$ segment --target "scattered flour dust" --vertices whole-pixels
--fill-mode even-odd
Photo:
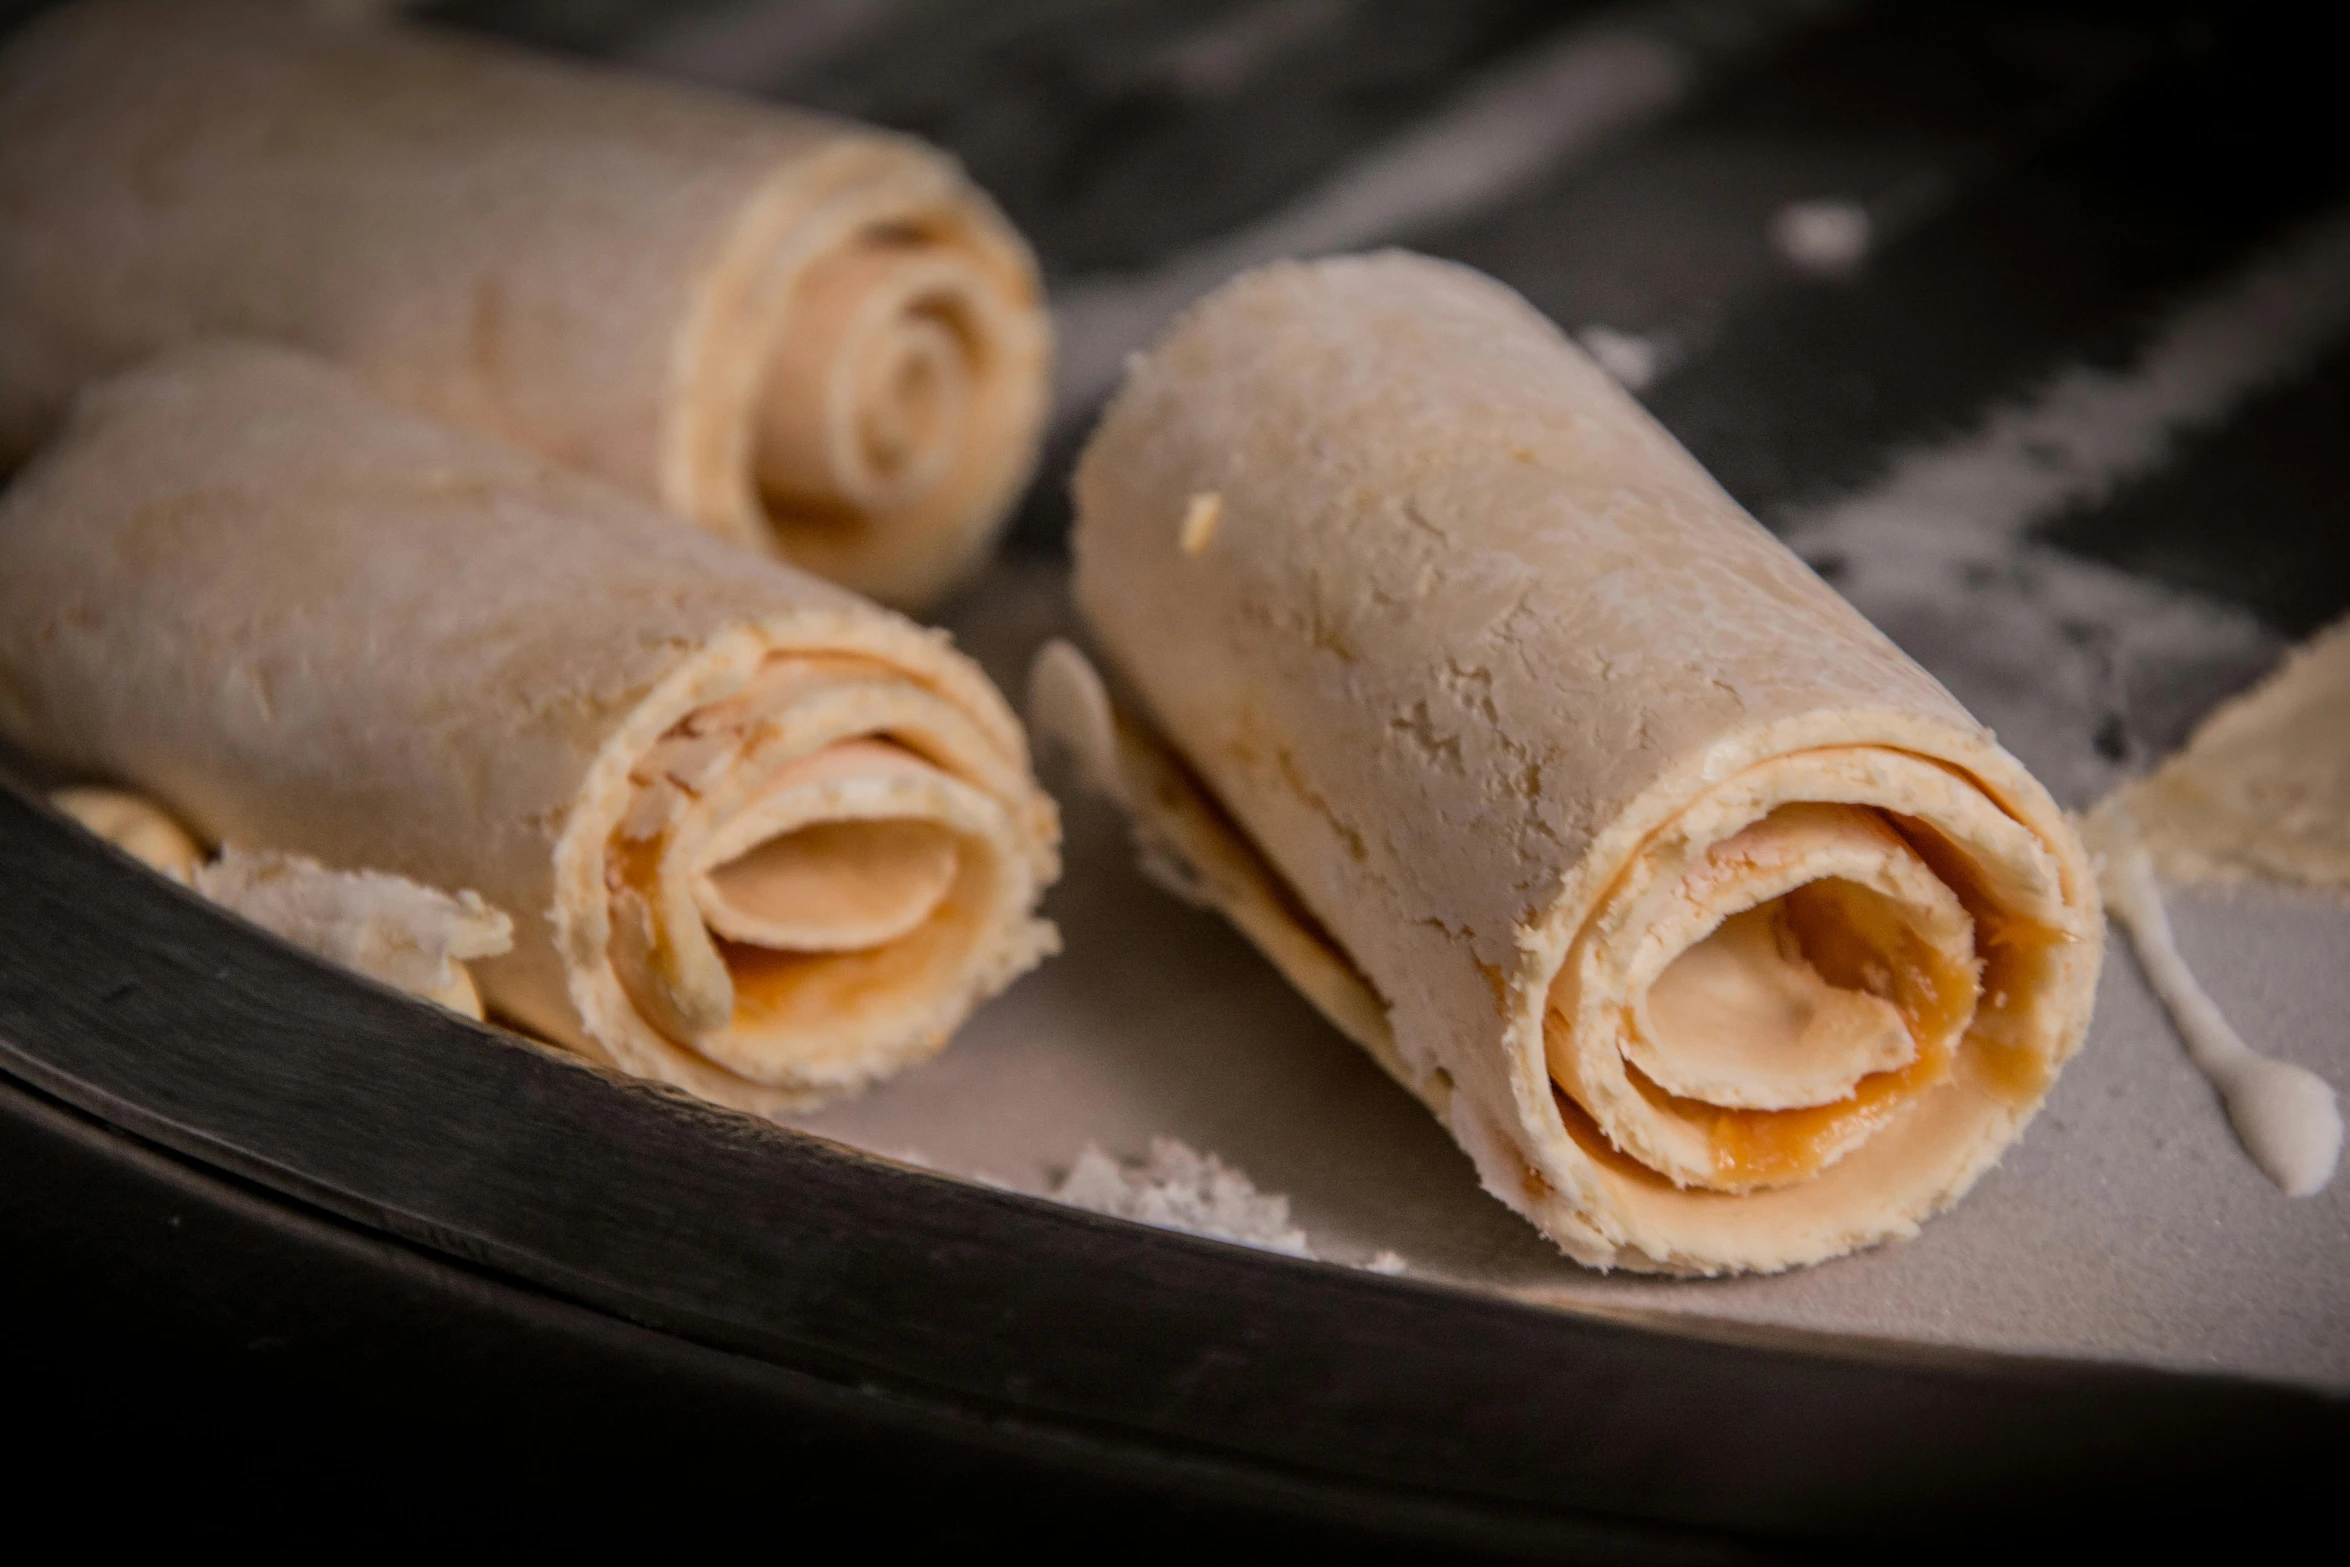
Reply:
[[[1869,211],[1856,201],[1827,199],[1791,202],[1777,210],[1769,227],[1772,246],[1788,264],[1802,272],[1819,277],[1844,277],[1859,271],[1872,247],[1873,229]]]
[[[2282,651],[2274,634],[2236,605],[2137,576],[2041,542],[2038,525],[2162,467],[2187,438],[2222,425],[2246,399],[2299,377],[2350,330],[2350,205],[2298,229],[2240,270],[2181,300],[2151,332],[2135,363],[2117,368],[2080,363],[1986,409],[1971,428],[1897,452],[1879,479],[1855,494],[1780,514],[1776,527],[1852,603],[1943,682],[2068,806],[2086,808],[2126,776],[2129,761],[2170,751],[2211,699],[2250,680]]]
[[[1646,389],[1673,365],[1669,345],[1656,338],[1620,331],[1606,325],[1588,325],[1574,334],[1578,344],[1609,376],[1634,394]]]
[[[1287,1196],[1260,1193],[1246,1175],[1225,1165],[1213,1154],[1202,1154],[1175,1138],[1153,1138],[1148,1159],[1140,1165],[1123,1165],[1090,1142],[1052,1195],[1059,1201],[1104,1214],[1306,1258],[1315,1256],[1303,1231],[1290,1222]]]
[[[1649,1],[1564,25],[1545,40],[1468,82],[1451,102],[1364,151],[1272,213],[1176,254],[1149,271],[1081,277],[1059,293],[1055,305],[1057,406],[1063,420],[1085,415],[1112,389],[1128,352],[1155,338],[1184,307],[1234,274],[1276,259],[1363,249],[1481,212],[1537,181],[1558,179],[1563,171],[1678,106],[1715,70],[1817,19],[1825,8],[1803,3],[1765,6]]]

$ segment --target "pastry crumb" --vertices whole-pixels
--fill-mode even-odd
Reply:
[[[1203,552],[1212,540],[1222,516],[1223,502],[1220,493],[1204,492],[1192,496],[1180,527],[1179,538],[1180,547],[1186,555],[1197,555]]]
[[[193,869],[193,887],[211,901],[317,955],[382,983],[479,1019],[484,1013],[465,963],[500,955],[512,949],[512,921],[471,890],[451,894],[384,871],[332,869],[301,855],[226,847],[214,862]]]

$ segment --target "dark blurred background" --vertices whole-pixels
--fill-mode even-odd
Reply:
[[[759,0],[664,5],[631,0],[449,0],[413,8],[421,17],[907,129],[952,149],[1036,245],[1055,295],[1086,298],[1282,222],[1414,139],[1459,132],[1363,222],[1330,222],[1298,249],[1400,244],[1468,262],[1512,284],[1563,326],[1661,339],[1664,361],[1641,391],[1651,407],[1740,499],[1764,518],[1868,480],[1900,444],[1950,434],[1995,399],[2073,364],[2126,365],[2166,306],[2343,202],[2350,179],[2334,53],[2319,8],[2156,4],[1562,4],[1536,0]],[[2337,342],[2150,481],[2045,523],[2059,547],[2238,603],[2295,637],[2350,608],[2350,553],[2331,547],[2346,490],[2325,457],[2350,408],[2350,343]],[[1789,202],[1856,202],[1874,221],[1870,255],[1849,277],[1806,273],[1771,246],[1770,220]],[[1048,469],[1023,539],[1036,548],[1057,543],[1062,475]],[[1523,100],[1467,125],[1514,88]],[[2210,526],[2216,497],[2237,525]]]

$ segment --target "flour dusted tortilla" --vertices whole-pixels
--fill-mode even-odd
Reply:
[[[1032,256],[999,214],[944,155],[912,139],[818,116],[528,56],[456,35],[328,20],[267,0],[86,0],[29,23],[0,55],[0,466],[27,453],[82,382],[193,334],[226,333],[293,341],[340,360],[393,399],[599,476],[736,541],[770,547],[811,570],[905,608],[932,602],[981,561],[1031,468],[1046,407],[1049,343]]]
[[[92,389],[57,442],[0,497],[0,734],[62,768],[136,786],[209,840],[474,891],[513,919],[513,950],[471,964],[491,1008],[622,1069],[754,1111],[789,1109],[868,1082],[939,1049],[972,1007],[1050,951],[1054,933],[1032,911],[1058,866],[1055,814],[1031,780],[1018,724],[983,675],[943,639],[838,588],[686,528],[602,485],[390,407],[327,365],[275,348],[196,344]]]
[[[1739,509],[1645,413],[1520,298],[1465,268],[1391,254],[1263,268],[1201,302],[1133,370],[1084,456],[1077,478],[1077,600],[1137,714],[1105,715],[1062,649],[1039,668],[1039,710],[1059,713],[1142,822],[1149,847],[1187,862],[1189,890],[1225,911],[1319,1006],[1445,1121],[1495,1194],[1584,1262],[1678,1272],[1782,1269],[1900,1234],[1963,1193],[2015,1138],[2084,1034],[2102,946],[2096,890],[2078,841],[2047,795],[1942,689]]]

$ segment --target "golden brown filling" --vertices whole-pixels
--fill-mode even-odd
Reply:
[[[1740,999],[1769,998],[1737,1018],[1706,1020],[1743,1029],[1797,1067],[1806,1054],[1850,1059],[1855,1044],[1890,1063],[1859,1075],[1822,1102],[1771,1109],[1743,1108],[1670,1093],[1634,1066],[1627,1066],[1636,1090],[1659,1109],[1707,1127],[1716,1182],[1729,1190],[1783,1184],[1810,1176],[1883,1125],[1904,1103],[1948,1077],[1958,1031],[1974,1008],[1973,975],[1926,944],[1889,900],[1839,878],[1806,884],[1763,906],[1733,916],[1674,961],[1649,994],[1653,1017],[1686,1023],[1685,968],[1733,965]]]
[[[2059,937],[2006,908],[1989,873],[1927,824],[1861,805],[1784,804],[1711,844],[1663,836],[1615,895],[1626,900],[1562,971],[1549,1016],[1552,1070],[1568,1131],[1592,1153],[1594,1138],[1608,1146],[1607,1168],[1651,1183],[1737,1193],[1806,1180],[1861,1146],[1969,1063],[1970,1079],[2001,1097],[2028,1097],[2046,1071],[2021,1019]]]
[[[1632,1067],[1635,1087],[1660,1108],[1708,1124],[1717,1185],[1731,1190],[1782,1184],[1808,1177],[1875,1131],[1913,1096],[1940,1083],[1948,1074],[1953,1052],[1938,1041],[1900,1069],[1869,1074],[1858,1081],[1850,1098],[1831,1104],[1775,1111],[1729,1109],[1667,1094]]]

